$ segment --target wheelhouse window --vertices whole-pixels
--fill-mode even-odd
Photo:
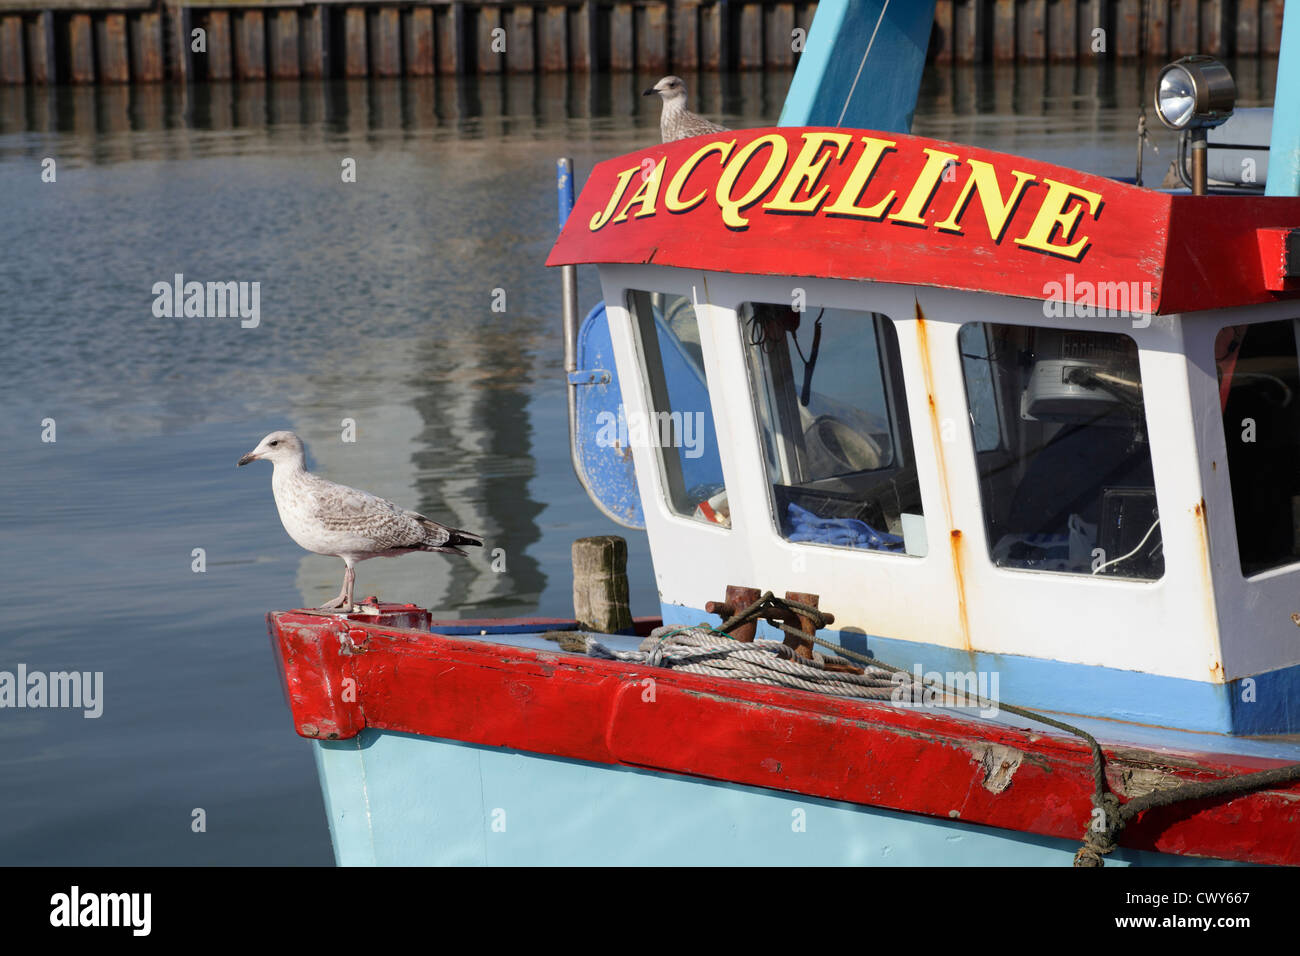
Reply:
[[[794,311],[788,304],[746,303],[739,310],[776,526],[786,540],[920,556],[926,552],[925,526],[903,387],[897,338],[892,321],[881,314],[828,308]]]
[[[630,290],[627,301],[637,330],[652,414],[644,421],[620,408],[619,440],[626,446],[652,447],[657,453],[668,506],[675,514],[730,528],[731,521],[716,432],[703,363],[699,324],[691,300],[682,295]]]
[[[1216,336],[1215,355],[1230,482],[1242,573],[1249,575],[1300,560],[1300,446],[1300,363],[1297,358],[1297,319],[1222,328]]]
[[[959,339],[991,559],[1000,567],[1156,580],[1163,575],[1164,563],[1136,343],[1129,335],[969,322],[960,329]]]

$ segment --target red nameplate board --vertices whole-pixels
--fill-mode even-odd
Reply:
[[[1178,197],[1042,162],[940,141],[883,132],[814,128],[778,128],[716,134],[659,146],[600,163],[592,172],[546,264],[646,263],[734,273],[871,280],[968,290],[1094,305],[1115,301],[1118,288],[1132,313],[1163,313],[1273,301],[1300,291],[1266,289],[1256,233],[1262,227],[1300,227],[1300,198]]]

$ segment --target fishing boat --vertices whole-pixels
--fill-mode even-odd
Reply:
[[[267,615],[296,731],[312,740],[339,864],[1300,864],[1300,220],[1293,117],[1274,120],[1267,191],[1208,187],[1205,131],[1225,119],[1218,66],[1193,59],[1161,73],[1157,107],[1166,121],[1187,120],[1192,191],[1155,189],[991,150],[908,135],[932,5],[886,15],[889,5],[822,2],[780,126],[708,135],[644,149],[597,164],[574,199],[571,169],[560,166],[562,230],[546,264],[564,270],[570,433],[577,476],[604,514],[649,536],[661,613],[595,634],[579,620],[438,620],[423,607],[373,602],[346,614],[294,609]],[[846,58],[843,45],[867,38],[902,92],[853,103],[866,53]],[[573,269],[596,267],[604,300],[579,323]],[[1282,69],[1277,100],[1300,92],[1295,69]],[[1300,25],[1292,11],[1282,41],[1300,55]]]

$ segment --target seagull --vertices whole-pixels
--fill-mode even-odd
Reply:
[[[448,527],[372,494],[323,479],[306,470],[303,441],[292,431],[276,431],[267,435],[253,450],[239,459],[237,467],[262,458],[273,462],[272,490],[281,521],[292,540],[312,553],[338,556],[346,563],[342,592],[321,608],[351,610],[356,563],[375,557],[399,555],[417,551],[443,552],[469,556],[457,545],[482,546],[481,536]]]
[[[651,88],[644,91],[643,95],[647,96],[658,93],[662,101],[662,108],[660,125],[662,142],[669,143],[678,140],[711,133],[726,132],[727,128],[715,124],[686,108],[687,96],[685,84],[678,76],[665,76]]]

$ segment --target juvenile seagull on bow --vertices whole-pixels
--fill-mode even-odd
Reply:
[[[682,139],[712,133],[729,131],[724,127],[715,124],[686,108],[687,94],[684,82],[678,76],[666,76],[657,82],[654,87],[644,91],[643,95],[647,96],[658,93],[662,101],[660,129],[662,142],[667,143]]]
[[[297,435],[289,431],[275,431],[266,436],[255,449],[238,460],[238,467],[263,458],[273,463],[272,490],[280,518],[290,537],[301,547],[315,553],[340,557],[346,563],[342,592],[321,608],[351,610],[356,563],[372,558],[424,551],[465,554],[457,545],[482,546],[481,536],[448,527],[371,494],[329,481],[305,470],[304,446]]]

